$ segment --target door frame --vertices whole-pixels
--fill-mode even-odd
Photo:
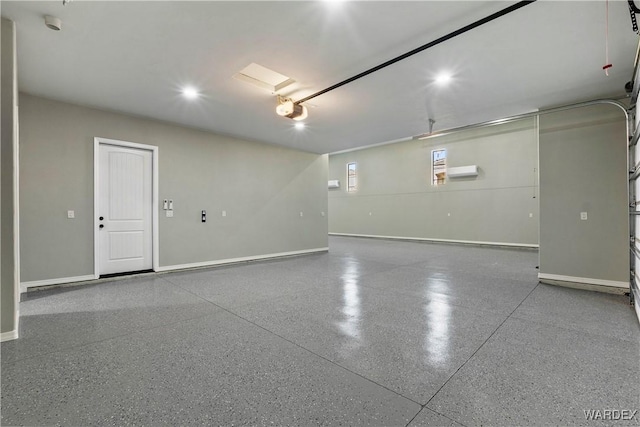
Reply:
[[[99,221],[97,215],[99,208],[99,182],[100,184],[99,169],[100,145],[107,145],[151,151],[152,155],[152,263],[154,272],[159,270],[159,215],[158,211],[159,191],[159,175],[158,160],[159,148],[155,146],[105,138],[99,137],[94,137],[94,275],[95,279],[99,279],[99,237],[98,230]]]

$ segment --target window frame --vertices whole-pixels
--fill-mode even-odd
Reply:
[[[347,182],[346,189],[349,193],[357,191],[358,187],[358,181],[357,162],[347,162],[346,168],[347,178]],[[351,165],[353,165],[353,185],[351,185],[351,181],[350,168]]]
[[[431,158],[430,156],[431,164],[431,177],[430,181],[432,186],[445,185],[447,176],[446,174],[447,154],[447,148],[440,148],[438,149],[431,150]],[[442,178],[438,178],[436,171],[436,161],[441,161],[439,160],[443,160],[441,168],[442,168]],[[444,153],[444,157],[436,159],[436,153]]]

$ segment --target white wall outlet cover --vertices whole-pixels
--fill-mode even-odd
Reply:
[[[167,210],[166,213],[166,217],[168,217],[169,218],[174,216],[173,213],[173,211],[171,210]]]
[[[321,212],[321,216],[324,217],[325,216],[325,212]]]
[[[300,217],[303,217],[303,212],[298,213],[300,214]]]
[[[532,218],[533,218],[533,213],[529,213],[529,217]]]
[[[227,214],[226,211],[223,210],[222,213],[222,217],[226,217]]]
[[[70,220],[71,219],[75,218],[75,211],[71,210],[68,210],[67,212],[67,216]]]
[[[587,220],[588,218],[588,213],[586,212],[581,212],[580,215],[580,219],[583,220]]]

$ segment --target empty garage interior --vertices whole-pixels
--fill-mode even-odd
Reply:
[[[368,425],[391,426],[639,425],[640,421],[640,333],[636,278],[639,165],[636,102],[640,81],[637,71],[638,34],[634,24],[640,5],[633,1],[237,1],[1,1],[1,47],[1,407],[1,425]]]

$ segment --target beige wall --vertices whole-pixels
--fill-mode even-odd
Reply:
[[[173,199],[175,216],[167,219],[159,205],[160,266],[164,267],[327,247],[327,217],[321,214],[327,211],[327,156],[314,154],[202,132],[165,123],[122,115],[21,94],[21,194],[22,282],[91,275],[94,271],[93,240],[93,137],[100,137],[159,146],[159,199]],[[207,223],[200,221],[200,210],[208,210]],[[76,219],[67,219],[66,210],[75,210]]]
[[[335,233],[500,243],[536,246],[538,243],[537,152],[537,137],[535,118],[510,123],[460,132],[430,139],[410,141],[329,156],[329,179],[340,179],[341,188],[329,191],[329,231]],[[430,181],[431,167],[431,150],[446,148],[449,167],[478,165],[479,175],[474,178],[451,178],[444,185],[432,186]],[[346,192],[346,165],[350,162],[358,162],[358,191],[351,193]]]
[[[539,133],[533,119],[492,127],[463,131],[424,141],[411,141],[329,156],[329,179],[340,179],[341,188],[329,191],[329,231],[335,233],[516,244],[540,245],[540,278],[627,287],[629,265],[628,242],[626,132],[624,115],[619,108],[611,105],[600,105],[544,115],[539,118]],[[449,166],[478,165],[481,174],[476,178],[450,179],[445,185],[433,187],[429,182],[431,149],[447,148]],[[346,164],[350,162],[358,162],[358,192],[346,192]],[[538,191],[534,168],[538,167],[538,137],[540,184]],[[587,221],[580,220],[580,212],[587,212]]]
[[[550,275],[592,279],[616,282],[628,286],[629,268],[629,250],[627,172],[627,145],[624,113],[617,107],[610,105],[598,105],[540,117],[540,192],[541,196],[540,229],[540,273],[542,277]],[[580,219],[580,212],[587,212],[587,221]]]

